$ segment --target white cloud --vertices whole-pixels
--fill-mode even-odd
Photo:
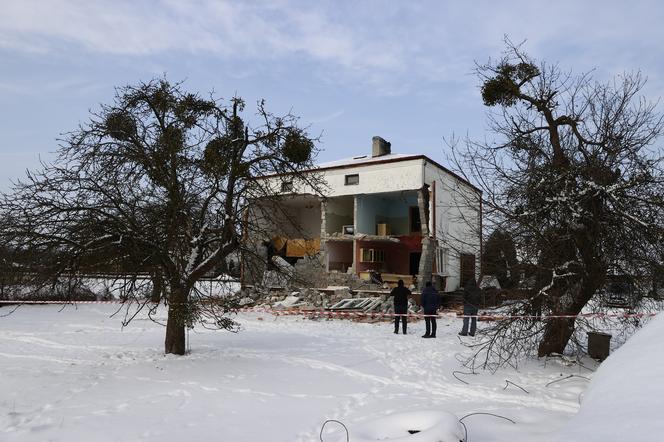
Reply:
[[[355,32],[342,24],[332,23],[321,13],[303,9],[289,2],[248,3],[229,1],[130,1],[123,0],[111,2],[71,0],[53,0],[46,2],[35,0],[22,0],[5,3],[0,19],[0,46],[21,50],[47,51],[69,43],[98,53],[140,55],[171,51],[201,51],[230,56],[259,56],[268,57],[293,53],[301,53],[316,59],[332,61],[348,67],[368,66],[387,67],[395,64],[391,58],[373,51],[374,42],[355,40]]]
[[[336,111],[329,114],[317,117],[310,118],[307,122],[312,123],[318,124],[331,121],[336,119],[344,115],[345,111],[344,109],[340,109]]]
[[[649,67],[630,65],[639,62],[631,52],[655,51],[664,36],[659,21],[662,7],[653,2],[635,2],[627,7],[619,3],[561,1],[544,12],[542,3],[528,1],[498,2],[480,1],[469,3],[357,1],[310,2],[293,0],[266,0],[247,2],[228,0],[115,0],[4,0],[0,20],[0,48],[22,52],[58,53],[83,49],[93,54],[141,56],[180,51],[243,60],[262,60],[304,63],[320,77],[335,82],[368,85],[378,94],[400,95],[440,81],[470,82],[473,60],[483,61],[490,55],[497,56],[502,46],[502,35],[508,34],[515,40],[528,39],[527,48],[537,55],[580,70],[603,64],[611,73],[622,65],[628,68]]]

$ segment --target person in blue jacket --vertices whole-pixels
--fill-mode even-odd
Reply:
[[[431,281],[427,281],[421,295],[421,305],[423,309],[425,317],[426,333],[421,337],[426,338],[435,338],[436,336],[437,325],[435,316],[428,316],[431,315],[437,315],[437,311],[440,306],[440,296],[436,289],[432,285]]]

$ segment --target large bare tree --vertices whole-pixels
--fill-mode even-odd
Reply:
[[[42,280],[62,278],[102,271],[119,273],[132,282],[125,285],[127,299],[144,299],[136,279],[141,275],[157,275],[164,283],[162,300],[168,305],[165,353],[185,354],[185,328],[199,321],[228,330],[236,325],[226,314],[233,309],[232,299],[227,297],[211,299],[197,289],[197,282],[211,272],[231,254],[237,254],[243,246],[242,234],[250,237],[259,234],[243,215],[250,201],[275,196],[270,180],[256,179],[268,175],[285,176],[309,182],[309,188],[316,188],[312,175],[301,172],[311,168],[316,151],[315,144],[293,115],[274,116],[259,102],[250,124],[243,116],[245,102],[238,96],[226,101],[185,91],[181,85],[158,79],[147,83],[119,88],[112,104],[104,106],[85,124],[63,138],[57,159],[17,184],[12,192],[3,196],[0,205],[2,223],[0,237],[5,247],[29,249],[34,259],[23,261],[27,275],[39,275]]]
[[[487,224],[499,228],[514,239],[520,260],[527,266],[536,269],[536,280],[525,301],[514,306],[511,313],[527,317],[499,323],[488,330],[490,336],[479,346],[503,362],[526,347],[525,342],[537,342],[539,356],[563,353],[575,330],[575,318],[604,285],[608,272],[616,271],[638,277],[650,271],[650,264],[660,259],[664,235],[664,175],[662,167],[662,149],[656,144],[663,129],[663,119],[654,104],[641,96],[645,81],[639,73],[626,73],[607,83],[596,81],[590,73],[578,75],[562,70],[559,66],[533,60],[509,40],[503,57],[477,67],[483,101],[490,109],[489,120],[494,139],[482,141],[467,140],[454,146],[459,168],[484,190]],[[538,320],[539,315],[573,317]]]

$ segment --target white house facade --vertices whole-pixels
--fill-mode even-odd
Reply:
[[[418,282],[433,279],[442,290],[455,290],[469,278],[479,278],[480,271],[482,213],[481,192],[473,185],[424,155],[392,154],[390,144],[379,137],[373,137],[372,154],[321,164],[313,171],[327,185],[323,195],[316,195],[309,186],[283,176],[268,178],[275,194],[282,195],[278,202],[271,201],[263,206],[263,222],[269,235],[270,255],[279,255],[291,263],[308,256],[317,256],[325,272],[353,273],[364,279],[380,279],[390,284],[401,278],[408,283],[415,276]],[[281,210],[270,209],[269,204],[279,204]]]

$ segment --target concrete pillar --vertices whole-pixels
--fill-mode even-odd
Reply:
[[[320,198],[321,218],[320,246],[320,260],[326,272],[329,272],[329,256],[327,252],[327,231],[326,224],[327,202],[326,198]]]
[[[435,250],[437,246],[437,241],[430,235],[429,228],[429,208],[430,204],[429,186],[425,184],[418,192],[418,203],[420,214],[422,241],[422,252],[419,265],[418,286],[420,290],[424,287],[426,281],[430,281],[433,268],[433,262],[435,255]]]
[[[353,196],[353,203],[354,204],[353,211],[353,226],[354,235],[357,234],[358,207],[358,200],[357,196]],[[351,268],[354,273],[357,273],[357,262],[356,264],[357,258],[357,240],[353,238],[353,260]]]
[[[321,230],[320,234],[321,244],[322,247],[322,243],[327,237],[326,219],[327,207],[327,203],[326,199],[322,198],[320,199],[321,219]]]
[[[430,235],[429,228],[429,215],[430,197],[429,186],[425,184],[422,188],[418,190],[418,204],[420,215],[421,228],[421,232],[423,237]]]

